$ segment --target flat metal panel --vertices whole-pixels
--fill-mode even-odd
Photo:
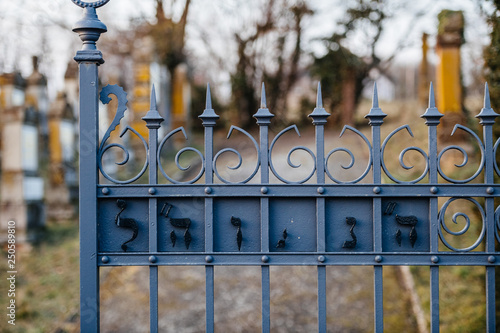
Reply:
[[[269,229],[269,247],[271,252],[275,251],[284,252],[298,252],[315,251],[317,239],[316,234],[317,230],[316,213],[316,203],[314,199],[306,198],[283,198],[281,199],[274,199],[270,200]],[[284,234],[286,228],[286,238]]]
[[[326,200],[326,248],[327,252],[369,252],[373,250],[373,212],[371,199],[339,199]],[[353,229],[352,221],[355,224]]]
[[[226,198],[214,200],[214,216],[213,220],[214,232],[214,252],[255,252],[259,251],[261,247],[260,238],[261,233],[260,218],[260,203],[259,199],[237,199]],[[239,228],[238,224],[242,225]],[[240,248],[237,247],[240,243]]]

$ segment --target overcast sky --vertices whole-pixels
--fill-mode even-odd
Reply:
[[[27,76],[31,71],[31,56],[45,54],[42,69],[49,77],[51,96],[63,86],[62,78],[67,64],[81,44],[78,38],[69,28],[80,18],[82,10],[68,0],[0,0],[0,71],[19,69]],[[462,51],[467,72],[467,66],[471,66],[471,60],[480,58],[482,47],[488,43],[488,28],[478,6],[477,1],[469,0],[423,0],[421,1],[404,1],[405,9],[399,12],[398,16],[387,21],[385,31],[377,50],[380,56],[385,57],[391,55],[400,40],[404,40],[407,47],[396,58],[397,63],[417,63],[421,59],[420,42],[422,33],[426,32],[431,35],[431,45],[433,44],[437,26],[437,14],[443,9],[463,10],[466,18],[465,38],[467,42]],[[226,55],[231,44],[223,42],[231,38],[233,30],[241,27],[241,23],[259,19],[254,8],[265,0],[248,1],[244,0],[192,0],[187,31],[187,48],[190,53],[197,54],[200,61],[206,56],[200,42],[201,32],[208,31],[221,38],[214,39],[214,43],[221,43],[215,48]],[[336,28],[335,24],[343,15],[342,4],[347,0],[308,0],[308,4],[315,10],[316,14],[304,21],[304,29],[303,50],[319,55],[325,51],[319,39],[331,35]],[[110,29],[114,27],[127,28],[131,18],[140,17],[154,21],[155,8],[153,0],[111,0],[106,6],[98,10],[99,17]],[[347,43],[350,49],[361,56],[368,47],[361,36],[353,36]],[[408,29],[413,13],[423,10],[425,14]],[[178,0],[176,5],[181,8],[184,1]],[[174,16],[181,12],[174,8]]]

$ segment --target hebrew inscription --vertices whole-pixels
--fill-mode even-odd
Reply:
[[[117,214],[115,218],[115,223],[118,227],[123,228],[132,229],[133,233],[132,237],[121,245],[122,250],[126,252],[128,248],[127,243],[129,243],[136,239],[138,235],[138,229],[139,231],[138,225],[136,220],[129,218],[122,218],[121,215],[126,208],[127,206],[126,200],[118,199],[117,201],[117,205],[120,210]]]
[[[189,249],[189,246],[192,240],[192,237],[189,231],[189,227],[191,226],[191,220],[188,218],[173,218],[169,217],[170,210],[173,206],[165,202],[160,213],[164,215],[167,220],[173,227],[178,228],[185,229],[184,236],[184,242],[186,249]],[[176,235],[175,230],[172,230],[170,234],[170,239],[172,243],[172,247],[175,247],[177,239]]]

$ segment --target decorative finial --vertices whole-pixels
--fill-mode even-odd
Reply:
[[[206,100],[206,105],[205,109],[212,109],[212,105],[211,94],[210,87],[209,83],[207,83]]]
[[[372,107],[369,113],[364,117],[369,119],[369,125],[379,126],[383,124],[383,120],[387,115],[379,108],[378,94],[376,82],[374,84],[372,103]]]
[[[207,84],[206,99],[206,107],[202,114],[199,117],[202,121],[203,126],[208,127],[214,127],[216,124],[216,120],[220,118],[219,117],[215,112],[212,107],[211,95],[210,86],[208,82]]]
[[[431,80],[430,84],[429,95],[429,102],[428,107],[431,108],[435,108],[435,98],[433,86],[433,82]]]
[[[428,107],[425,112],[421,117],[426,119],[426,124],[429,125],[438,125],[440,122],[440,120],[443,116],[443,114],[439,112],[435,105],[435,96],[434,91],[433,84],[434,83],[430,82]]]
[[[322,83],[318,82],[317,93],[316,106],[312,113],[307,116],[311,117],[314,125],[318,125],[318,124],[322,125],[326,124],[327,120],[326,120],[330,115],[323,107],[321,88],[321,84]]]
[[[374,83],[373,92],[372,104],[372,108],[379,108],[378,93],[377,89],[377,85],[375,81]]]
[[[146,126],[150,129],[157,129],[161,126],[160,125],[164,120],[159,113],[157,109],[157,104],[156,97],[155,88],[154,84],[153,84],[150,97],[150,109],[147,113],[142,119],[146,122]]]
[[[317,92],[316,107],[317,108],[323,108],[322,94],[321,89],[321,84],[322,83],[318,82]]]
[[[100,0],[92,2],[90,2],[79,0],[71,0],[73,3],[82,8],[85,8],[89,7],[94,8],[98,8],[103,6],[109,2],[111,0]]]
[[[267,108],[267,103],[266,99],[265,86],[263,81],[261,89],[261,101],[260,108],[265,109],[263,108]]]
[[[106,4],[110,0],[103,0],[92,2],[87,2],[79,0],[71,0],[77,5],[84,8],[84,15],[74,26],[73,31],[78,34],[83,43],[82,49],[79,51],[74,59],[78,62],[84,62],[88,61],[102,64],[104,61],[102,57],[102,53],[97,49],[96,44],[97,40],[99,39],[101,34],[106,32],[107,28],[99,19],[96,13],[96,8],[100,7]]]
[[[150,101],[150,109],[153,110],[157,110],[157,103],[155,90],[155,86],[153,83],[152,87]]]
[[[265,86],[263,82],[262,84],[261,95],[261,103],[260,107],[257,112],[252,116],[257,119],[257,124],[260,125],[269,125],[270,123],[270,119],[275,116],[268,110],[267,106],[265,90]]]
[[[495,123],[496,116],[500,116],[491,108],[491,104],[488,85],[489,84],[485,83],[484,104],[484,105],[480,112],[476,117],[480,119],[480,124],[485,125],[491,125]]]
[[[489,90],[488,84],[486,81],[485,86],[484,103],[484,108],[491,108],[491,104]]]

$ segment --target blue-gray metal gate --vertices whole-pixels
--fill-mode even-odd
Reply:
[[[102,53],[96,49],[96,41],[107,28],[97,18],[96,9],[109,1],[88,2],[71,0],[85,10],[84,18],[74,28],[83,41],[83,47],[76,55],[80,73],[80,156],[81,332],[99,332],[99,268],[107,266],[150,266],[150,332],[158,332],[158,267],[164,265],[204,265],[206,272],[206,331],[214,331],[214,265],[260,265],[262,273],[262,331],[270,332],[270,265],[308,265],[317,267],[318,329],[326,333],[326,266],[331,265],[361,265],[374,267],[374,331],[383,332],[383,267],[389,265],[417,265],[430,267],[430,320],[432,332],[439,332],[439,266],[460,265],[484,266],[486,270],[487,331],[495,331],[495,267],[498,263],[494,240],[499,238],[499,214],[495,211],[494,200],[500,191],[500,186],[494,183],[494,174],[500,172],[494,157],[500,141],[493,143],[492,125],[498,115],[490,107],[488,91],[486,86],[484,107],[477,116],[483,132],[483,141],[471,130],[461,125],[454,127],[471,135],[479,147],[481,159],[477,171],[467,179],[453,179],[441,169],[441,159],[444,153],[454,150],[464,155],[463,165],[467,164],[467,151],[453,144],[438,152],[437,128],[443,115],[436,109],[431,85],[429,106],[422,116],[428,128],[428,151],[412,146],[403,150],[399,159],[401,166],[408,169],[402,158],[410,150],[418,153],[425,159],[425,171],[415,179],[404,182],[391,174],[384,161],[384,151],[389,140],[400,131],[412,133],[408,125],[398,127],[381,142],[381,126],[386,115],[379,107],[375,86],[372,108],[366,117],[371,128],[371,140],[354,128],[345,125],[344,131],[349,130],[362,138],[369,152],[367,167],[357,179],[346,182],[336,179],[329,169],[329,162],[337,151],[351,156],[350,168],[354,162],[354,154],[346,148],[336,148],[325,154],[324,127],[329,115],[322,106],[321,92],[318,88],[317,106],[309,116],[315,127],[315,152],[304,146],[293,147],[288,156],[288,165],[297,167],[289,158],[295,150],[305,151],[314,161],[313,171],[302,180],[292,182],[281,176],[273,164],[272,153],[276,142],[288,131],[299,131],[294,125],[284,129],[270,143],[268,129],[273,116],[267,107],[263,88],[261,107],[254,116],[259,127],[259,142],[241,128],[232,125],[229,135],[236,130],[249,138],[255,147],[257,158],[255,168],[248,178],[236,183],[225,178],[217,169],[217,159],[225,152],[236,154],[242,164],[240,152],[227,147],[214,154],[213,145],[214,128],[219,117],[211,107],[210,90],[207,89],[206,108],[199,117],[204,125],[204,153],[192,147],[183,148],[174,159],[180,170],[179,155],[186,151],[196,152],[202,161],[199,173],[192,180],[180,182],[169,176],[161,162],[161,151],[173,134],[186,134],[182,127],[174,130],[158,141],[158,130],[163,120],[156,108],[154,89],[151,98],[151,108],[143,118],[149,131],[148,142],[134,129],[127,126],[122,133],[129,131],[140,137],[147,153],[147,160],[138,175],[126,181],[114,179],[102,166],[103,155],[111,148],[121,148],[128,160],[128,149],[117,143],[108,143],[110,133],[116,129],[125,113],[126,95],[118,86],[105,86],[100,93],[101,102],[107,103],[111,94],[117,95],[119,105],[116,115],[100,143],[98,136],[98,66],[103,63]],[[457,200],[470,203],[479,212],[476,217],[458,212],[451,219],[464,218],[467,225],[460,231],[450,230],[445,221],[445,213],[450,204]],[[455,248],[446,235],[457,236],[466,233],[473,222],[480,225],[477,241],[464,248]],[[177,207],[194,199],[204,200],[204,209],[181,213]],[[148,171],[148,185],[131,184]],[[158,184],[158,169],[167,180],[167,184]],[[99,185],[99,173],[111,183]],[[449,198],[440,208],[438,201],[440,197]],[[271,174],[278,179],[278,183],[270,183]],[[392,183],[383,184],[383,176]]]

